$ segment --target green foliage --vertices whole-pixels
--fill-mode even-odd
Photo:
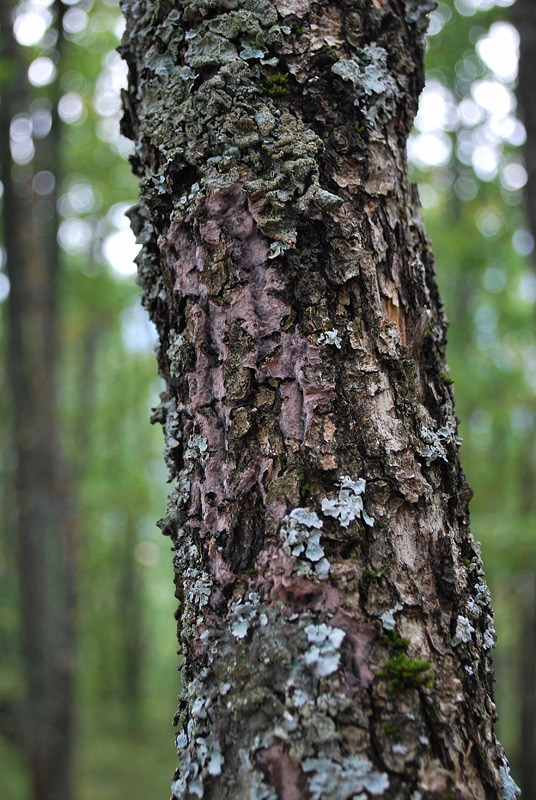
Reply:
[[[115,112],[110,104],[117,89],[117,27],[121,12],[107,0],[86,4],[88,19],[84,29],[63,42],[56,80],[44,86],[28,86],[31,109],[45,109],[67,94],[80,104],[80,116],[61,123],[61,171],[54,174],[58,191],[61,253],[58,312],[62,356],[57,380],[64,450],[68,458],[75,503],[73,519],[78,555],[77,616],[78,660],[76,717],[81,721],[76,749],[77,800],[102,797],[114,800],[165,796],[177,760],[171,719],[180,687],[177,672],[175,607],[170,547],[154,524],[165,508],[166,489],[160,429],[149,425],[150,408],[157,405],[161,383],[157,377],[151,336],[132,275],[119,274],[103,255],[109,236],[125,229],[120,212],[137,201],[137,187],[118,135],[119,103]],[[17,645],[19,630],[14,548],[7,538],[9,523],[0,540],[0,599],[5,610],[0,621],[3,662],[0,671],[0,704],[19,698],[25,692]],[[4,795],[12,800],[25,800],[30,795],[24,762],[0,738],[0,765]],[[6,494],[13,476],[9,426],[10,410],[4,392],[0,401],[1,481]],[[57,58],[49,43],[20,50],[29,63],[38,56]],[[21,181],[29,181],[38,170],[55,170],[54,164],[37,162],[18,169]],[[0,345],[5,343],[5,305],[0,304]],[[0,83],[12,75],[12,64],[0,62]],[[41,207],[51,202],[43,196]]]
[[[488,135],[479,131],[493,111],[476,108],[479,121],[464,121],[460,103],[475,103],[474,89],[483,81],[494,81],[512,91],[513,82],[498,80],[482,58],[477,42],[490,33],[494,24],[507,18],[508,11],[491,3],[468,15],[460,13],[453,0],[439,4],[436,33],[428,38],[427,65],[428,80],[440,85],[453,104],[453,122],[441,135],[449,138],[453,147],[451,159],[437,167],[415,166],[413,176],[419,184],[426,222],[438,266],[438,282],[450,324],[447,356],[451,373],[456,376],[456,410],[463,439],[462,464],[475,495],[471,504],[471,529],[482,545],[483,561],[494,604],[498,638],[495,662],[497,679],[498,735],[515,764],[521,742],[518,716],[520,703],[518,675],[519,654],[523,646],[522,625],[524,609],[528,608],[531,578],[536,561],[534,476],[536,467],[536,414],[533,355],[536,350],[534,276],[530,244],[521,248],[528,224],[520,188],[512,188],[505,179],[505,168],[521,159],[518,147],[504,135],[494,138],[493,149],[500,154],[497,171],[482,179],[475,169],[466,143]],[[463,565],[471,570],[469,559]]]

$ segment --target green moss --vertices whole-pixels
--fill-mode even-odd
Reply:
[[[462,557],[462,562],[467,571],[470,571],[472,566],[472,564],[469,558],[465,557],[463,559]]]
[[[373,570],[365,569],[364,571],[363,569],[362,577],[364,581],[370,581],[378,577],[378,573]]]
[[[310,482],[306,481],[306,482],[302,484],[299,491],[300,493],[300,498],[305,502],[309,502],[311,495],[311,487]]]
[[[441,371],[440,375],[442,380],[447,386],[455,384],[455,380],[453,379],[443,371]]]
[[[286,94],[286,85],[288,82],[289,73],[278,73],[267,78],[263,91],[270,96],[278,96]]]
[[[410,640],[404,637],[400,637],[396,630],[387,630],[379,637],[379,641],[384,645],[393,647],[398,650],[403,649],[410,645]]]
[[[357,143],[361,143],[362,139],[361,135],[365,129],[363,125],[359,125],[358,123],[355,123],[353,127],[354,137],[354,138]]]
[[[390,738],[398,738],[398,727],[391,722],[386,722],[383,727],[384,734]]]
[[[304,32],[302,27],[296,22],[295,22],[293,26],[294,33],[298,36],[301,36],[303,33]]]
[[[429,660],[417,659],[412,659],[404,653],[398,652],[390,658],[382,669],[377,672],[378,677],[389,679],[389,691],[400,691],[421,686],[431,686],[434,674],[431,668],[431,664]]]

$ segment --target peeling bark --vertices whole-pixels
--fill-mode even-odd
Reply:
[[[326,5],[309,0],[163,0],[149,4],[123,2],[128,24],[122,48],[131,72],[122,131],[135,141],[134,169],[140,180],[141,200],[131,219],[143,247],[139,263],[144,302],[160,333],[159,368],[168,385],[154,418],[164,425],[172,491],[160,526],[174,546],[183,682],[177,714],[179,765],[171,786],[175,798],[413,798],[513,798],[518,794],[495,736],[490,653],[494,639],[492,612],[477,547],[469,532],[467,506],[470,495],[458,458],[457,426],[445,360],[445,321],[434,279],[434,264],[414,188],[407,180],[405,148],[423,81],[422,51],[428,1],[350,0]]]

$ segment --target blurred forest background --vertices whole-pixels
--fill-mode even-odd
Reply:
[[[161,390],[153,348],[156,339],[139,301],[133,261],[137,249],[124,212],[136,202],[137,188],[127,160],[131,144],[119,135],[120,94],[127,72],[117,51],[123,25],[117,0],[0,0],[0,151],[2,202],[2,247],[0,251],[0,343],[4,357],[0,381],[0,479],[3,505],[0,538],[0,771],[4,799],[26,800],[32,796],[28,762],[46,782],[48,765],[38,765],[36,730],[63,719],[67,740],[50,743],[50,757],[74,743],[74,800],[167,798],[176,758],[171,723],[178,687],[172,572],[169,546],[154,523],[165,509],[166,473],[161,455],[162,433],[147,422]],[[432,13],[428,37],[427,82],[408,150],[438,264],[438,278],[450,323],[449,360],[463,439],[462,461],[475,495],[471,505],[473,534],[480,542],[495,609],[498,733],[527,800],[536,796],[536,652],[536,272],[532,263],[534,242],[523,200],[527,174],[523,153],[526,133],[516,109],[519,42],[512,0],[444,0]]]

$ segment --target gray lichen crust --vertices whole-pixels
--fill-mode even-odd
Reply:
[[[517,792],[493,733],[492,675],[489,654],[494,640],[493,619],[477,548],[468,530],[467,502],[470,494],[460,467],[451,389],[445,382],[445,323],[433,277],[434,266],[414,191],[405,174],[405,145],[422,83],[422,37],[429,0],[339,0],[328,4],[311,0],[124,0],[127,28],[122,50],[131,70],[122,131],[134,140],[133,167],[140,180],[141,200],[130,216],[140,242],[139,275],[146,305],[159,331],[159,366],[167,388],[153,418],[163,424],[172,489],[160,528],[172,541],[178,600],[183,685],[176,717],[179,764],[171,786],[174,798],[220,800],[300,800],[304,798],[419,800],[514,797]]]

